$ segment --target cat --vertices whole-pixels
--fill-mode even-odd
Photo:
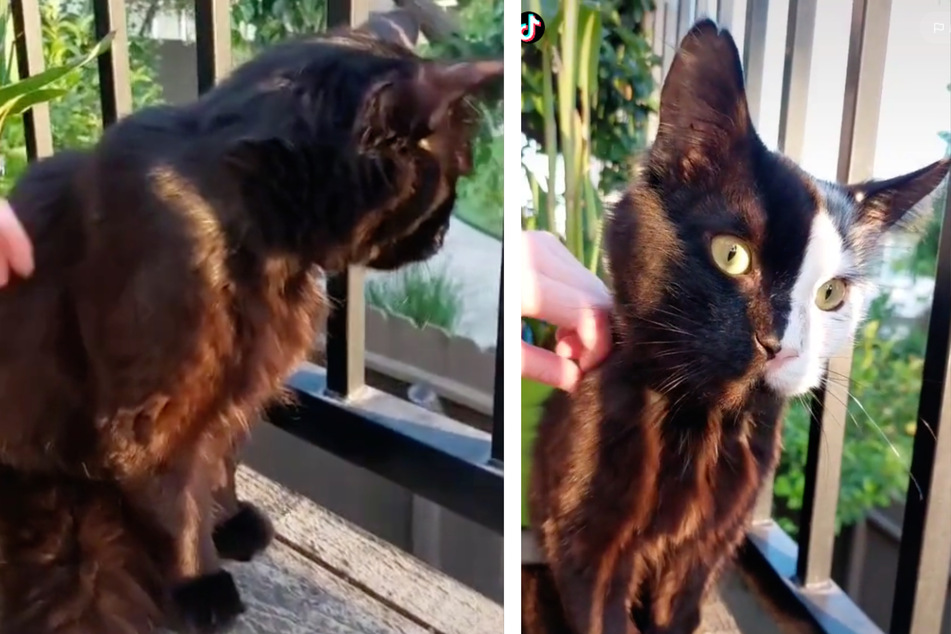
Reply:
[[[457,180],[472,170],[471,142],[480,116],[474,101],[500,81],[500,60],[429,61],[375,33],[372,24],[280,44],[260,54],[191,104],[143,109],[113,124],[91,150],[61,152],[31,165],[9,197],[35,246],[36,273],[0,292],[0,634],[146,634],[164,626],[205,633],[226,630],[245,609],[231,575],[221,568],[221,559],[248,560],[268,545],[272,531],[265,514],[234,496],[235,450],[266,403],[279,396],[283,380],[307,354],[329,307],[319,279],[354,264],[387,270],[430,257],[441,247],[454,205]]]
[[[525,634],[688,634],[700,627],[702,599],[741,542],[763,479],[775,468],[780,449],[781,423],[787,400],[821,385],[825,361],[850,342],[871,295],[872,278],[885,231],[910,223],[913,207],[939,185],[950,169],[947,158],[904,176],[846,186],[813,178],[788,159],[767,149],[755,132],[749,114],[740,59],[732,36],[709,19],[696,23],[682,41],[662,88],[658,133],[630,187],[606,220],[603,236],[607,272],[613,281],[612,350],[601,366],[586,373],[573,393],[555,392],[545,404],[535,446],[529,489],[529,519],[547,566],[524,566],[522,626]]]

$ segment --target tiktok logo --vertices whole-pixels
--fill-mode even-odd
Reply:
[[[522,43],[533,43],[541,39],[545,30],[545,25],[541,17],[537,13],[531,12],[523,12],[521,15],[521,39]]]

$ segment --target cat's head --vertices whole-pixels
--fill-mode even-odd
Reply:
[[[753,128],[746,101],[741,63],[732,37],[709,20],[698,23],[683,40],[662,89],[658,135],[626,196],[613,212],[605,230],[607,262],[615,286],[618,335],[624,352],[650,368],[661,392],[697,394],[728,407],[741,402],[755,385],[764,385],[785,397],[804,393],[821,382],[825,362],[849,345],[871,294],[876,261],[885,231],[909,221],[912,208],[938,185],[950,167],[947,159],[896,178],[848,186],[820,181],[763,145]]]
[[[387,270],[430,257],[442,246],[454,204],[457,181],[472,170],[472,142],[482,118],[476,100],[501,82],[502,61],[446,61],[422,59],[407,47],[402,35],[383,22],[372,20],[360,28],[335,31],[324,36],[279,45],[239,69],[222,86],[216,99],[243,119],[255,122],[226,156],[256,188],[254,193],[289,221],[286,231],[299,233],[300,248],[327,270],[339,270],[351,263]]]

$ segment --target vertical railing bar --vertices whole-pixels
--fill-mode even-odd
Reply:
[[[750,116],[754,126],[758,126],[762,99],[762,89],[764,73],[768,10],[769,0],[748,0],[746,8],[743,56],[743,65],[745,72],[746,93]]]
[[[939,256],[922,379],[917,428],[914,440],[909,484],[906,499],[890,630],[891,634],[929,634],[940,631],[949,576],[951,572],[951,540],[947,529],[951,526],[951,402],[951,191],[947,191],[938,252]],[[922,487],[920,497],[916,486]]]
[[[717,8],[717,22],[722,27],[732,31],[734,26],[735,14],[735,4],[736,0],[719,0]]]
[[[349,398],[365,385],[365,269],[359,266],[350,266],[344,271],[327,279],[327,289],[331,310],[327,327],[327,388],[330,393],[341,398]],[[367,0],[327,0],[327,28],[361,24],[367,19],[369,12]]]
[[[346,270],[329,278],[327,282],[327,289],[331,308],[327,328],[327,385],[328,391],[338,397],[348,398],[365,385],[365,311],[364,282],[365,272],[362,267],[352,266]]]
[[[18,71],[21,78],[36,75],[44,70],[42,39],[42,27],[38,0],[12,0],[11,6],[14,28],[14,42],[18,66]],[[34,106],[23,115],[27,155],[29,160],[50,156],[53,152],[53,146],[49,107],[45,102]]]
[[[716,15],[714,11],[711,11],[711,0],[697,0],[694,13],[695,21],[704,18],[715,18]]]
[[[369,18],[370,4],[369,0],[328,0],[327,5],[327,24],[328,28],[332,28],[345,25],[356,26],[365,22]]]
[[[824,390],[813,402],[806,468],[797,565],[797,579],[804,585],[823,583],[830,578],[835,534],[835,520],[840,486],[841,464],[849,399],[849,385],[852,361],[852,345],[850,344],[829,360],[827,375],[837,379],[825,381]],[[854,0],[853,7],[837,175],[838,181],[853,182],[871,178],[878,129],[886,50],[891,4],[891,0]]]
[[[662,81],[666,79],[667,74],[672,63],[680,40],[677,33],[678,26],[680,18],[680,4],[679,0],[666,0],[667,8],[665,12],[665,25],[664,42],[665,52],[663,61],[662,76]]]
[[[124,0],[93,0],[94,22],[94,30],[97,41],[114,32],[114,38],[109,49],[98,57],[99,87],[103,127],[107,127],[132,111],[132,99],[129,66],[127,27]]]
[[[657,3],[654,15],[652,31],[652,53],[660,59],[659,63],[651,69],[654,84],[653,97],[658,100],[664,77],[663,72],[666,49],[665,43],[667,6],[666,2],[661,1]],[[650,142],[655,138],[659,123],[659,113],[651,113],[648,118],[647,127],[647,137]]]
[[[230,73],[232,62],[230,5],[229,0],[195,0],[195,17],[197,72],[197,83],[199,95],[206,92]]]
[[[797,162],[801,160],[804,144],[810,69],[812,57],[817,6],[817,0],[789,0],[789,4],[782,88],[780,105],[778,146],[779,150]]]
[[[678,43],[684,37],[691,27],[693,23],[693,4],[692,0],[679,0],[677,36]]]
[[[493,399],[493,419],[491,456],[495,460],[500,462],[504,461],[504,414],[503,410],[504,382],[503,351],[503,317],[504,263],[500,266],[498,317],[495,359],[495,369]]]

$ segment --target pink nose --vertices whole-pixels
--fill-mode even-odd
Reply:
[[[799,354],[797,351],[791,348],[785,348],[779,350],[772,359],[771,359],[766,363],[772,368],[777,368],[783,365],[788,361],[798,358]]]

